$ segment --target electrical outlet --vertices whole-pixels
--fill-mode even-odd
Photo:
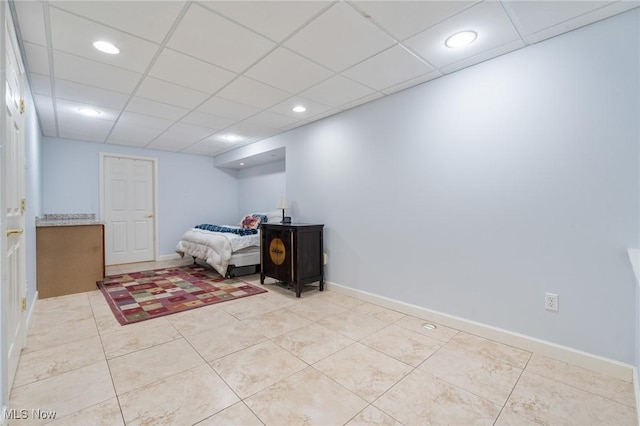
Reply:
[[[559,308],[559,296],[556,294],[549,293],[545,293],[545,309],[549,311],[558,312]]]

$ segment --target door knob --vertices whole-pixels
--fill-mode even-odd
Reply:
[[[151,213],[150,213],[146,215],[146,218],[153,218],[153,214]]]
[[[7,229],[6,233],[7,237],[8,237],[12,235],[19,235],[23,233],[23,229],[19,228],[17,229]]]

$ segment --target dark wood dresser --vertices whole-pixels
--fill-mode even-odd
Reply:
[[[261,284],[264,284],[265,277],[270,277],[285,283],[293,285],[297,297],[300,297],[303,286],[308,283],[319,282],[319,290],[323,292],[324,286],[323,259],[323,224],[288,224],[266,223],[261,225],[260,229],[261,249]]]

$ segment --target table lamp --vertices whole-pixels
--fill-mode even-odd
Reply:
[[[289,208],[289,204],[287,198],[285,197],[281,197],[278,204],[277,208],[280,209],[282,209],[282,222],[280,223],[287,223],[289,222],[285,222],[285,209],[287,209]]]

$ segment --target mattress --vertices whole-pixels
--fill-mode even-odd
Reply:
[[[260,264],[260,248],[255,246],[245,248],[233,253],[229,260],[229,264],[238,267]]]

